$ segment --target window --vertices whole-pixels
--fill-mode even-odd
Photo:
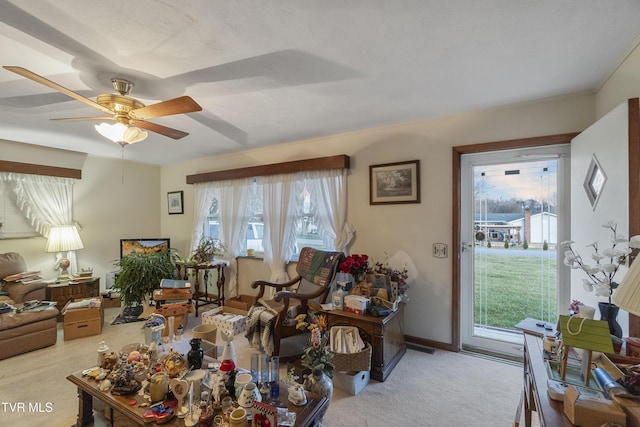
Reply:
[[[35,237],[39,235],[18,207],[15,194],[7,185],[3,185],[0,181],[0,239],[21,238]]]
[[[322,237],[319,233],[319,221],[317,215],[317,209],[312,201],[315,199],[309,188],[309,180],[304,180],[304,187],[298,196],[298,204],[301,208],[298,213],[296,220],[296,254],[298,254],[301,247],[312,247],[323,250],[329,250],[333,249],[325,246]]]
[[[326,247],[320,234],[319,222],[317,216],[317,210],[313,204],[313,198],[308,185],[309,181],[305,179],[303,188],[297,196],[295,226],[296,243],[294,257],[297,258],[300,248],[307,246],[325,250],[333,249]],[[262,188],[254,181],[249,200],[249,212],[247,220],[244,251],[251,248],[258,254],[264,252],[263,238],[264,234],[263,195]],[[220,220],[218,199],[213,199],[204,227],[205,235],[219,239]]]

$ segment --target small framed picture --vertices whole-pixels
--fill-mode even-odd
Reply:
[[[416,203],[420,203],[420,181],[419,160],[375,165],[370,165],[370,205],[389,204]]]
[[[167,193],[168,203],[168,214],[184,214],[183,205],[183,191],[176,191]]]

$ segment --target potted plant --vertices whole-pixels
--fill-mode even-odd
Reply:
[[[170,250],[161,252],[151,252],[147,254],[132,253],[123,257],[115,264],[120,270],[113,287],[120,291],[121,298],[125,307],[124,317],[126,317],[126,311],[133,312],[138,312],[137,317],[143,310],[142,301],[148,301],[153,290],[158,288],[162,279],[173,279],[177,278],[177,272],[175,264],[177,256],[174,250]]]
[[[197,264],[213,261],[216,255],[223,255],[226,253],[226,249],[221,240],[207,236],[202,236],[198,245],[193,251],[190,259],[192,263]]]

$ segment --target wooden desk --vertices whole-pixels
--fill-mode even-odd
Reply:
[[[532,411],[536,411],[539,418],[541,427],[549,427],[574,426],[564,414],[562,402],[552,400],[549,396],[547,382],[548,376],[543,356],[543,343],[542,338],[528,333],[524,333],[524,396],[525,427],[531,427]]]
[[[383,318],[356,314],[340,310],[331,310],[326,312],[329,327],[336,326],[355,326],[359,328],[364,341],[369,342],[372,347],[372,365],[370,374],[371,378],[384,382],[391,372],[406,352],[406,348],[404,336],[403,316],[404,304],[399,304],[398,310]]]
[[[198,318],[198,307],[214,304],[220,306],[224,306],[225,294],[224,288],[225,280],[225,273],[224,269],[229,266],[229,262],[224,260],[217,260],[210,263],[193,264],[177,263],[178,275],[184,280],[189,280],[189,270],[191,270],[194,277],[193,290],[193,300],[195,303],[195,314]],[[217,290],[217,294],[209,294],[207,288],[207,283],[204,284],[204,291],[200,290],[201,285],[200,280],[200,272],[210,272],[215,270],[217,277],[216,284]],[[184,272],[181,271],[184,267]]]
[[[144,423],[143,415],[147,408],[141,408],[137,406],[147,400],[137,394],[126,396],[116,396],[108,392],[102,392],[97,388],[98,382],[82,376],[81,371],[69,375],[67,379],[78,387],[79,410],[76,427],[80,427],[93,424],[93,412],[92,407],[94,398],[104,403],[106,424],[109,427],[124,425],[131,426],[156,426],[156,423]],[[299,408],[288,401],[287,385],[281,384],[279,400],[287,404],[288,410],[296,413],[295,427],[306,427],[314,425],[323,410],[329,405],[329,401],[324,397],[307,391],[307,404]],[[160,425],[165,426],[184,426],[183,420],[174,416],[171,420]],[[135,399],[136,404],[132,405],[127,404]]]
[[[67,282],[63,282],[58,284],[52,283],[47,286],[46,291],[46,296],[47,300],[56,302],[56,307],[61,314],[63,306],[70,300],[94,297],[98,297],[100,294],[100,278],[94,278],[90,281],[81,283]],[[60,313],[57,318],[58,322],[63,321],[63,317]]]

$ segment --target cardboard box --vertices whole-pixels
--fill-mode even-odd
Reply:
[[[245,331],[246,329],[246,323],[247,319],[245,311],[236,308],[223,306],[202,313],[201,316],[203,324],[214,324],[220,333],[230,331],[235,335]]]
[[[121,302],[120,295],[118,294],[111,294],[110,296],[106,294],[102,294],[102,307],[103,309],[112,308],[120,308],[121,306]]]
[[[603,393],[595,390],[570,385],[564,392],[564,413],[573,424],[585,427],[599,427],[607,423],[626,425],[626,416],[624,411],[612,401],[604,397]]]
[[[347,295],[344,300],[345,310],[351,312],[358,314],[365,314],[370,302],[370,298],[365,297],[357,295]]]
[[[224,305],[226,307],[230,307],[242,310],[246,313],[251,307],[255,302],[256,298],[254,296],[246,295],[238,295],[238,296],[226,299]]]
[[[365,386],[369,383],[370,377],[370,371],[360,371],[358,372],[343,373],[341,372],[334,372],[333,377],[333,381],[334,387],[341,389],[354,396],[364,389]]]
[[[64,336],[65,341],[83,337],[97,335],[101,334],[104,316],[101,296],[96,298],[85,298],[67,302],[62,311]],[[92,302],[91,306],[79,308],[73,308],[75,303],[86,301]]]

